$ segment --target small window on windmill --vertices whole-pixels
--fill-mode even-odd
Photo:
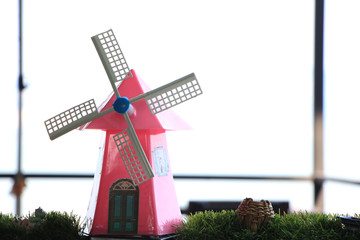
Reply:
[[[155,169],[155,173],[158,174],[159,177],[163,176],[167,176],[167,174],[169,171],[169,166],[168,162],[166,149],[162,147],[156,147],[152,153]]]

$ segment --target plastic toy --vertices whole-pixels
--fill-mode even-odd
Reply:
[[[190,74],[154,90],[150,90],[137,76],[134,70],[130,70],[112,30],[91,37],[102,62],[114,92],[98,109],[93,99],[74,107],[44,122],[51,140],[56,138],[76,128],[83,129],[100,129],[105,131],[103,142],[100,152],[98,168],[95,174],[93,188],[88,209],[86,227],[91,236],[109,235],[116,236],[129,235],[144,236],[162,236],[174,233],[174,225],[179,224],[182,220],[176,196],[167,150],[165,131],[172,130],[189,129],[189,126],[171,111],[163,111],[199,95],[202,91],[194,74]]]

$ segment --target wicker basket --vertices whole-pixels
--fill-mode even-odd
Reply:
[[[253,232],[257,232],[258,229],[265,224],[274,219],[274,213],[272,205],[270,201],[266,200],[262,200],[259,202],[255,201],[254,202],[252,198],[247,198],[242,201],[242,202],[238,207],[236,211],[236,212],[241,223],[242,224],[243,224],[249,229]]]

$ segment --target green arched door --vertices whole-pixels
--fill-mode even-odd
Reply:
[[[139,195],[139,191],[138,187],[133,184],[131,180],[127,179],[120,179],[115,181],[110,188],[109,195],[109,210],[108,233],[137,233],[138,225],[138,217]]]

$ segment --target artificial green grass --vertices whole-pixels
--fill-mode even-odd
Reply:
[[[185,219],[182,226],[177,227],[177,239],[180,240],[218,240],[225,239],[227,240],[244,239],[248,240],[285,239],[305,239],[344,240],[360,239],[360,231],[353,232],[345,229],[337,215],[302,212],[297,212],[283,215],[275,214],[274,220],[254,233],[242,226],[238,220],[235,211],[224,211],[220,212],[206,211],[190,215]],[[16,221],[14,215],[5,215],[0,213],[0,240],[75,240],[84,239],[78,234],[82,230],[79,222],[79,218],[71,214],[55,212],[49,212],[44,215],[39,217],[35,214],[27,216],[21,220]]]
[[[314,213],[300,212],[281,215],[276,214],[274,220],[254,233],[247,229],[239,223],[235,211],[225,211],[219,212],[208,211],[202,212],[198,212],[187,217],[182,226],[178,227],[177,230],[179,240],[195,240],[199,239],[203,240],[222,239],[244,239],[248,240],[257,239],[302,239],[318,239],[345,240],[360,239],[360,231],[352,232],[345,229],[337,215]]]
[[[5,215],[0,213],[0,240],[76,240],[80,239],[79,232],[81,231],[79,222],[79,218],[74,215],[65,213],[54,212],[50,212],[45,214],[45,216],[40,219],[33,214],[19,220],[15,220],[16,218],[12,215]]]

